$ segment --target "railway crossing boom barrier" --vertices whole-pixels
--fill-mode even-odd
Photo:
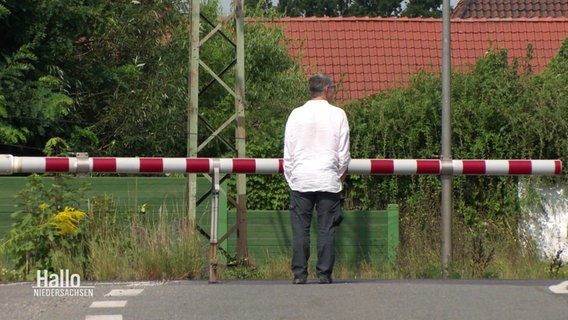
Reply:
[[[91,157],[78,153],[76,157],[18,157],[10,155],[0,154],[0,175],[11,175],[17,173],[73,173],[77,174],[96,173],[154,174],[175,173],[213,173],[215,167],[219,167],[219,173],[228,174],[283,174],[283,160],[275,158],[268,159],[240,158],[146,158],[140,157],[120,158]],[[349,174],[366,175],[434,175],[446,174],[453,175],[541,175],[546,176],[559,175],[562,170],[562,164],[560,160],[452,160],[446,161],[435,159],[352,159],[348,168]]]
[[[0,154],[0,175],[9,175],[23,173],[74,173],[80,175],[91,173],[161,174],[170,173],[199,173],[212,175],[212,204],[209,269],[210,273],[210,283],[217,283],[217,252],[220,245],[236,227],[231,228],[225,235],[219,238],[217,233],[218,215],[218,199],[220,188],[220,174],[283,174],[283,160],[276,158],[259,159],[249,158],[154,158],[134,157],[130,158],[122,157],[90,157],[85,153],[77,153],[75,157],[21,157],[5,154]],[[552,176],[562,174],[562,162],[558,160],[449,160],[427,159],[352,159],[348,167],[348,173],[358,175],[489,175],[494,176],[519,175]]]

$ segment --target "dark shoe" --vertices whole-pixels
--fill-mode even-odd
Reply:
[[[294,278],[293,283],[294,284],[306,284],[306,282],[307,282],[305,278]]]
[[[320,277],[319,279],[319,283],[322,284],[329,284],[333,282],[331,277]]]

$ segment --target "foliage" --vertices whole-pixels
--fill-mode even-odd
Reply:
[[[79,224],[85,217],[85,213],[72,207],[65,207],[65,209],[52,217],[50,224],[57,229],[58,234],[63,235],[76,235],[79,231]],[[42,204],[42,210],[47,209],[47,205]]]
[[[393,16],[414,17],[426,17],[441,18],[442,14],[441,10],[442,0],[411,0],[407,1],[393,0],[370,1],[366,0],[347,1],[343,0],[323,0],[317,1],[295,0],[279,0],[274,8],[271,1],[247,0],[244,5],[248,8],[255,8],[269,15],[273,9],[285,16],[294,17],[309,17],[313,16],[320,17],[335,17],[342,16],[347,17],[351,16],[360,17],[389,17]]]
[[[0,252],[10,257],[17,273],[25,278],[30,275],[36,270],[58,270],[61,265],[61,257],[73,262],[77,271],[85,274],[88,250],[84,226],[85,213],[76,209],[81,206],[81,196],[86,190],[86,186],[77,187],[72,185],[68,176],[60,176],[52,186],[47,186],[38,175],[30,175],[27,186],[18,193],[19,209],[11,216],[16,219],[11,230],[0,244]]]
[[[74,150],[103,154],[144,156],[159,153],[165,156],[185,154],[184,144],[175,139],[184,135],[163,135],[159,132],[184,132],[187,89],[187,3],[183,1],[133,2],[100,0],[86,3],[69,0],[47,1],[23,1],[5,0],[5,9],[10,13],[0,16],[0,41],[2,45],[0,67],[0,137],[12,144],[25,144],[31,148],[39,149],[53,135],[65,138]]]
[[[428,17],[439,18],[443,17],[442,16],[441,8],[443,0],[409,0],[400,16],[407,17],[422,17],[426,18]]]
[[[0,137],[6,144],[26,144],[37,148],[45,143],[47,135],[61,132],[60,123],[69,112],[72,100],[67,92],[61,74],[60,62],[69,60],[73,47],[73,40],[69,37],[77,32],[77,20],[84,16],[80,5],[72,5],[70,1],[22,1],[4,0],[0,12],[0,43],[2,43],[0,65]]]
[[[265,278],[263,272],[258,269],[255,265],[249,263],[248,259],[238,259],[234,257],[229,257],[227,262],[226,267],[223,271],[223,277],[227,279],[260,279]]]
[[[306,81],[298,63],[289,57],[287,47],[283,45],[284,37],[283,31],[279,29],[271,29],[258,25],[249,25],[247,29],[247,43],[245,47],[247,56],[251,58],[247,61],[246,72],[249,76],[246,83],[247,97],[246,115],[247,123],[247,156],[253,158],[282,158],[284,128],[287,116],[292,109],[302,104],[308,96]],[[267,209],[281,209],[286,207],[288,195],[286,183],[282,176],[266,176],[252,175],[247,177],[248,189],[252,191],[247,193],[247,204],[250,208]]]
[[[28,280],[35,275],[35,270],[53,270],[68,269],[80,274],[82,279],[103,280],[115,279],[120,280],[147,279],[192,279],[204,277],[203,272],[206,259],[204,255],[204,243],[181,212],[169,213],[165,205],[156,213],[120,212],[110,195],[96,195],[88,199],[88,210],[84,211],[77,208],[85,206],[84,186],[77,187],[78,183],[71,177],[61,176],[52,184],[51,178],[32,175],[26,187],[19,194],[21,210],[14,214],[16,221],[12,229],[0,243],[0,280]]]
[[[180,156],[185,154],[185,144],[182,140],[185,132],[185,121],[187,89],[187,18],[183,9],[183,3],[179,1],[141,2],[125,2],[105,1],[99,6],[95,6],[91,9],[98,13],[98,18],[89,21],[87,34],[80,38],[77,45],[75,63],[65,72],[75,102],[73,113],[76,122],[90,124],[88,131],[78,137],[90,135],[82,146],[82,151],[117,156]]]
[[[273,6],[273,1],[271,0],[244,0],[244,5],[246,9],[255,9],[267,14],[271,11],[275,9]],[[248,16],[248,11],[247,14]]]
[[[545,79],[547,74],[527,76],[518,72],[518,66],[515,62],[509,63],[506,52],[501,50],[491,50],[485,57],[479,60],[470,74],[454,74],[452,81],[452,135],[454,159],[491,159],[564,158],[565,141],[555,138],[561,136],[565,125],[563,110],[556,105],[542,101],[542,97],[558,91],[560,84],[553,88],[546,87],[543,83],[557,82],[557,79]],[[434,74],[421,73],[415,78],[408,88],[395,89],[346,106],[352,127],[352,153],[354,158],[380,158],[415,159],[436,157],[440,148],[440,81]],[[399,193],[412,191],[407,183],[417,186],[428,181],[437,183],[436,179],[397,177],[388,178],[378,177],[351,177],[349,187],[356,191],[357,198],[350,202],[353,208],[366,208],[368,199],[383,199],[388,202],[407,198],[410,194]],[[478,190],[463,190],[464,197],[477,197],[467,201],[470,205],[474,203],[483,204],[482,198],[490,198],[498,196],[494,189],[488,190],[488,184],[496,187],[515,184],[516,178],[482,177],[470,177],[456,180],[461,189],[466,178],[470,189],[473,181],[480,186]],[[376,192],[366,186],[370,182]],[[432,186],[431,191],[437,190]]]
[[[410,0],[400,15],[404,17],[415,18],[419,17],[426,18],[442,18],[442,0]]]
[[[300,16],[308,17],[315,16],[319,17],[326,16],[330,17],[343,16],[359,16],[376,17],[380,16],[385,17],[398,15],[402,8],[401,3],[404,1],[396,0],[382,0],[378,1],[360,0],[351,1],[337,0],[321,0],[317,1],[295,0],[279,0],[277,6],[278,11],[287,16],[295,17]]]
[[[568,84],[562,72],[568,62],[560,53],[542,74],[526,73],[528,61],[509,60],[505,50],[491,49],[484,57],[479,59],[470,73],[454,74],[452,80],[452,127],[453,157],[457,159],[559,159],[566,161],[567,141],[563,137],[567,129],[564,87]],[[440,148],[440,80],[436,75],[423,73],[418,75],[407,88],[395,89],[346,106],[352,129],[352,153],[354,158],[384,158],[409,159],[436,158]],[[454,218],[463,232],[454,232],[456,260],[460,263],[455,268],[471,263],[470,276],[489,276],[495,257],[496,243],[517,243],[517,221],[521,218],[517,188],[519,177],[505,177],[470,176],[453,178],[453,200]],[[382,207],[389,203],[400,203],[403,216],[401,243],[403,247],[420,231],[423,235],[438,234],[440,185],[437,178],[428,176],[410,177],[351,176],[346,185],[346,204],[348,208],[363,209]],[[422,239],[420,243],[438,243],[438,239]]]

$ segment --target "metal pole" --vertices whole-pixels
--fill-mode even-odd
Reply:
[[[237,157],[242,158],[246,157],[245,105],[245,75],[244,28],[243,0],[235,0],[235,17],[237,62],[235,71],[236,77],[235,81],[236,93],[237,98],[235,102],[236,120],[237,124],[236,133],[236,141]],[[247,235],[246,212],[247,205],[246,188],[246,174],[238,174],[236,178],[237,198],[237,258],[244,259],[248,258],[247,241]]]
[[[189,93],[187,127],[188,134],[187,137],[187,157],[192,158],[197,157],[198,139],[198,100],[199,60],[199,50],[200,36],[199,32],[200,18],[200,1],[191,1],[190,45],[189,66],[190,64],[189,75]],[[194,172],[187,175],[187,196],[186,215],[190,223],[194,223],[196,215],[196,202],[197,176]]]
[[[218,262],[217,258],[218,248],[218,219],[219,203],[220,181],[219,177],[220,173],[219,162],[215,160],[215,164],[213,169],[212,190],[212,200],[211,223],[210,246],[210,274],[209,283],[216,283],[218,278]]]
[[[451,106],[450,101],[451,97],[450,84],[451,73],[450,36],[450,0],[443,0],[443,37],[442,60],[442,94],[441,131],[441,159],[442,163],[441,186],[441,260],[443,277],[447,276],[448,266],[452,255],[451,250],[452,246],[451,241],[452,213],[452,175],[451,170],[444,170],[445,167],[451,166],[452,161],[451,142]]]

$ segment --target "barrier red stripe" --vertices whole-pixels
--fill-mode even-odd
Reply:
[[[509,174],[514,175],[532,174],[532,164],[530,160],[509,160]]]
[[[284,163],[283,159],[279,159],[278,172],[279,174],[283,174],[284,172]]]
[[[462,173],[465,174],[485,174],[486,170],[486,162],[483,160],[463,160],[462,162],[463,166]]]
[[[210,160],[207,158],[190,158],[186,159],[186,172],[199,173],[209,173],[210,171]]]
[[[116,158],[93,158],[92,160],[93,172],[116,172],[117,169]]]
[[[69,159],[67,158],[51,158],[47,157],[45,161],[45,168],[46,172],[69,172]]]
[[[417,160],[417,173],[420,174],[436,174],[440,173],[440,161],[438,160]]]
[[[163,160],[160,158],[140,158],[140,167],[139,172],[158,173],[163,172]]]
[[[256,172],[256,163],[255,159],[233,159],[233,168],[232,172],[235,173],[252,173]]]
[[[394,160],[384,159],[379,159],[375,160],[370,160],[371,162],[370,174],[393,174],[394,172]]]
[[[555,160],[555,174],[557,175],[561,173],[562,169],[562,162],[559,160]]]

